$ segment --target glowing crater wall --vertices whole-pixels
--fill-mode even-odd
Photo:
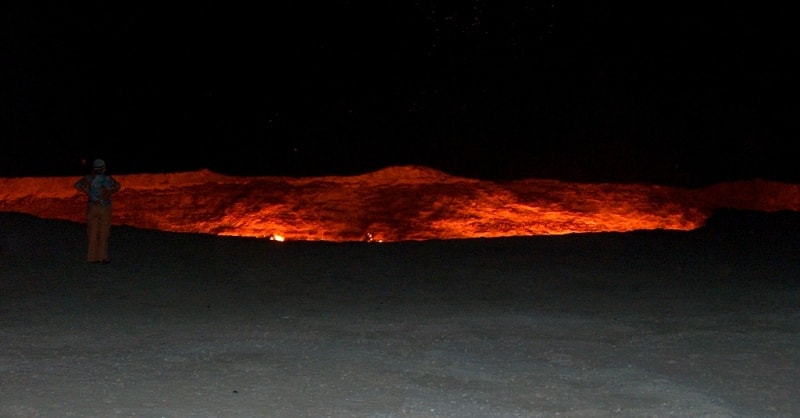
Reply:
[[[455,177],[427,168],[410,166],[389,168],[360,176],[299,178],[277,177],[236,177],[219,175],[206,170],[181,173],[122,175],[116,177],[124,187],[115,197],[114,222],[135,227],[168,231],[266,238],[283,237],[288,240],[360,241],[389,241],[501,237],[653,229],[689,230],[701,226],[715,209],[726,208],[765,211],[800,210],[800,186],[759,180],[718,184],[700,189],[687,189],[663,186],[627,184],[586,184],[534,179],[500,183]],[[77,178],[49,177],[27,178],[0,178],[0,210],[26,213],[45,218],[84,222],[85,200],[71,185]]]

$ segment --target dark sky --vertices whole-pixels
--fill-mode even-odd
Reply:
[[[797,31],[789,10],[749,4],[722,6],[672,3],[576,1],[339,1],[239,6],[230,1],[161,2],[156,8],[148,2],[38,2],[12,0],[0,8],[0,134],[3,144],[1,176],[83,174],[80,160],[102,156],[113,173],[160,172],[207,168],[230,174],[296,176],[363,173],[389,165],[421,164],[459,175],[495,179],[542,177],[595,181],[703,182],[757,177],[800,182],[795,153],[799,111],[796,90]]]

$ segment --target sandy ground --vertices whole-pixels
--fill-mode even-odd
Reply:
[[[112,233],[111,265],[86,265],[84,224],[0,212],[0,417],[508,417],[800,417],[800,216],[793,212],[766,213],[729,211],[716,214],[705,228],[689,232],[652,231],[516,238],[383,243],[286,242],[172,233],[115,226]]]

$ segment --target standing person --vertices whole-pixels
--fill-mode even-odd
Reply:
[[[87,175],[79,180],[74,184],[75,188],[84,193],[88,196],[88,202],[86,218],[87,222],[88,244],[88,263],[109,264],[108,249],[108,244],[112,222],[111,217],[111,196],[119,190],[121,186],[115,179],[106,173],[106,166],[104,160],[96,159],[93,163],[92,173]]]

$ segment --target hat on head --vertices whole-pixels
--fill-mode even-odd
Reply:
[[[105,167],[105,163],[104,160],[98,158],[94,160],[93,165],[94,168],[97,169]]]

